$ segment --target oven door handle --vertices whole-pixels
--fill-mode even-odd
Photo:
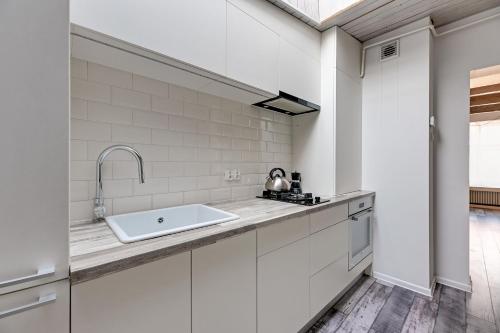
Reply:
[[[373,211],[373,209],[369,208],[371,209],[366,210],[351,216],[350,219],[353,221],[358,221],[360,216],[374,212]]]

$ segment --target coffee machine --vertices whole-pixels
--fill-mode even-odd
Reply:
[[[291,175],[291,179],[290,192],[293,194],[302,194],[301,179],[301,174],[298,172],[292,172]]]

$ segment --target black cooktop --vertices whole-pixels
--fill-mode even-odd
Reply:
[[[327,202],[331,200],[323,199],[317,196],[315,197],[310,193],[305,193],[297,194],[289,192],[277,192],[265,190],[261,196],[257,196],[257,198],[267,199],[272,200],[292,203],[309,206],[312,206]]]

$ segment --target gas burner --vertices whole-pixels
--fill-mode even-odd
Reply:
[[[312,193],[300,193],[300,194],[289,192],[279,192],[264,190],[262,196],[257,196],[257,198],[260,198],[285,202],[293,203],[302,205],[311,206],[323,203],[330,201],[331,200],[325,200],[318,197],[313,197]]]

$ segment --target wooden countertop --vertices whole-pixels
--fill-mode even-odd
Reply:
[[[105,222],[96,223],[86,222],[74,223],[70,228],[70,278],[72,284],[76,284],[153,261],[161,259],[171,255],[187,251],[214,243],[219,240],[239,234],[293,217],[301,216],[335,206],[350,200],[376,194],[369,191],[360,191],[333,197],[330,202],[314,206],[305,206],[262,199],[254,199],[210,205],[212,206],[239,215],[240,219],[228,222],[128,244],[121,243]]]

